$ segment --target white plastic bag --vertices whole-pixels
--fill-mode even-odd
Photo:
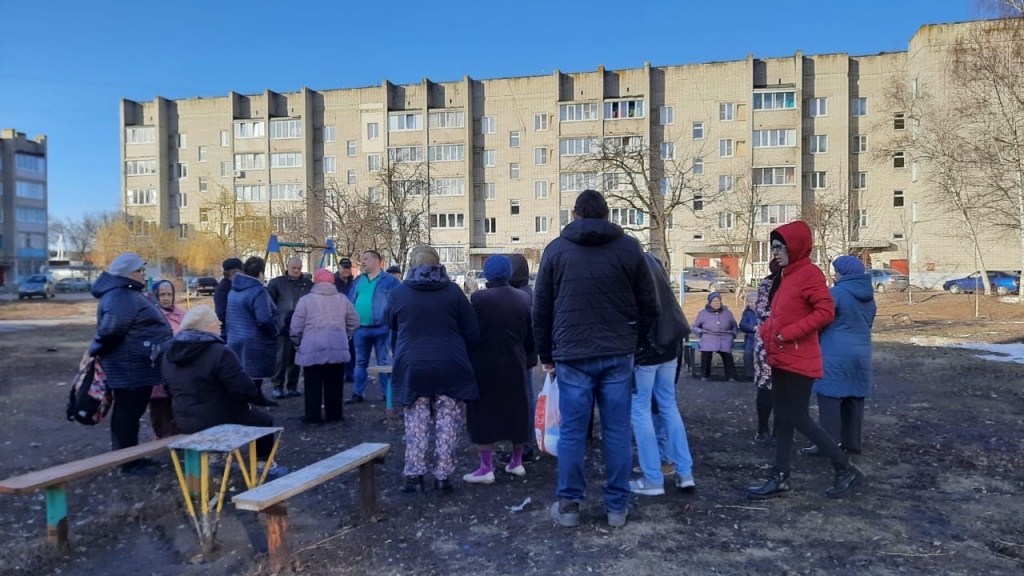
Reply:
[[[535,431],[537,446],[544,452],[557,457],[557,446],[560,435],[561,417],[559,407],[559,392],[556,378],[549,372],[545,378],[544,385],[537,399],[535,418]]]

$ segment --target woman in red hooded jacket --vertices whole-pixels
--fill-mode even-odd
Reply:
[[[864,475],[850,460],[836,442],[809,416],[808,409],[814,379],[823,377],[822,360],[818,332],[834,320],[834,306],[823,274],[810,260],[812,235],[807,223],[797,221],[781,226],[771,232],[771,248],[775,259],[783,269],[771,299],[771,314],[759,330],[767,351],[768,363],[771,367],[773,400],[776,417],[776,460],[773,474],[765,484],[747,489],[747,497],[754,499],[764,499],[782,495],[790,490],[789,480],[794,430],[798,430],[813,442],[831,461],[835,470],[834,483],[825,492],[829,498],[842,498],[851,494],[855,486],[863,481]]]

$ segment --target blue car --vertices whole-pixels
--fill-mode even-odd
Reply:
[[[1020,275],[1002,271],[988,271],[987,275],[993,290],[1001,296],[1013,293],[1019,293]],[[979,271],[966,277],[947,281],[943,285],[943,289],[953,294],[981,292],[985,288]]]

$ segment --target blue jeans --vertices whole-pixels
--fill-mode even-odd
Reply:
[[[556,494],[562,500],[577,502],[583,501],[586,485],[584,467],[587,429],[591,418],[595,397],[600,412],[607,482],[603,490],[607,512],[623,512],[627,511],[630,492],[629,482],[632,462],[629,429],[633,359],[632,355],[621,355],[560,362],[555,367],[559,390],[559,404],[562,420],[558,448],[558,482]]]
[[[637,366],[634,371],[636,389],[633,393],[632,402],[632,425],[638,452],[640,467],[646,479],[656,485],[663,485],[664,479],[661,469],[661,461],[655,423],[652,416],[651,407],[652,396],[657,402],[659,411],[658,418],[666,436],[664,454],[668,461],[674,464],[680,477],[692,476],[692,460],[688,444],[685,428],[676,403],[675,384],[674,380],[677,361],[673,360],[662,364],[647,366]]]
[[[390,339],[390,330],[385,326],[378,327],[360,327],[355,331],[353,338],[356,355],[353,393],[364,397],[367,386],[369,357],[371,349],[374,350],[377,365],[390,365],[389,343]],[[380,378],[382,393],[386,393],[386,382],[385,378]]]

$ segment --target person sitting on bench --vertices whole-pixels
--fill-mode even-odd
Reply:
[[[701,337],[698,346],[701,353],[702,380],[707,380],[710,376],[713,352],[718,352],[722,359],[727,379],[731,382],[738,379],[732,354],[733,341],[738,331],[738,325],[731,311],[723,305],[721,295],[717,292],[712,292],[708,297],[708,303],[699,313],[696,321],[693,325],[693,332]]]

